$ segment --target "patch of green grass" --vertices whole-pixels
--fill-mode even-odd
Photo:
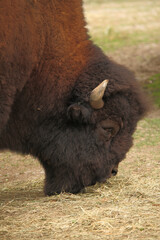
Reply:
[[[144,88],[148,91],[146,92],[149,92],[153,98],[154,101],[156,105],[160,108],[160,73],[153,75],[149,80],[148,82],[144,84]]]
[[[104,33],[102,32],[92,35],[92,39],[94,43],[103,49],[103,51],[107,52],[114,51],[126,46],[132,46],[137,45],[143,43],[149,43],[153,42],[157,43],[159,40],[159,35],[157,31],[149,33],[147,32],[136,31],[132,33],[127,32],[123,31],[116,31],[112,28],[108,28]]]
[[[155,146],[159,144],[160,142],[160,120],[159,118],[155,119],[150,119],[146,118],[146,119],[140,122],[137,128],[137,130],[134,135],[135,143],[135,147],[150,146]]]

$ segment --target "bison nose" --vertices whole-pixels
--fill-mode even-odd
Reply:
[[[113,176],[117,175],[118,171],[118,168],[113,168],[111,173],[112,175]]]

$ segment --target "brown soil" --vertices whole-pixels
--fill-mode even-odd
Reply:
[[[116,61],[126,66],[135,72],[136,77],[139,81],[143,81],[143,82],[147,80],[153,75],[157,73],[160,73],[160,44],[151,43],[149,44],[142,44],[137,46],[127,47],[121,49],[113,53],[111,53],[108,55]]]

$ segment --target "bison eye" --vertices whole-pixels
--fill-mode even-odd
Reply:
[[[107,120],[104,120],[99,123],[98,122],[97,129],[98,131],[97,132],[100,139],[104,141],[108,141],[116,135],[119,131],[121,127],[121,126],[117,121],[109,119],[105,119]]]
[[[107,141],[108,141],[112,138],[113,134],[113,129],[111,128],[101,127],[101,129],[99,131],[99,135],[101,135],[101,138],[102,136],[104,140]]]
[[[110,128],[102,126],[102,128],[104,131],[111,132],[113,131],[113,128]]]

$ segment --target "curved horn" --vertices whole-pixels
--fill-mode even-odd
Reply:
[[[99,109],[103,107],[104,105],[104,103],[102,99],[108,83],[109,81],[110,80],[105,80],[100,84],[94,89],[93,89],[91,93],[89,102],[90,102],[91,107],[95,109]]]

